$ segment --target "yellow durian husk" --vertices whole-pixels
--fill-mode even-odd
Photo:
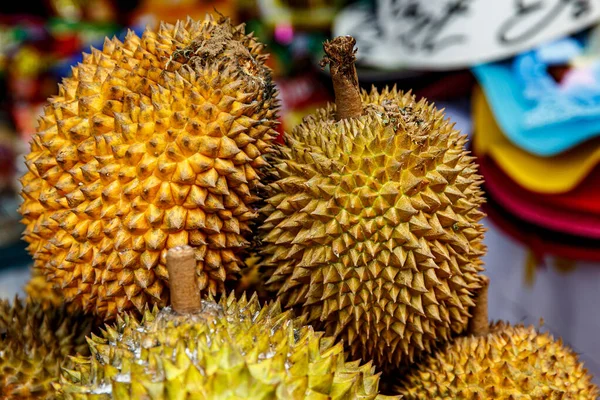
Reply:
[[[285,136],[286,146],[279,147],[273,163],[279,178],[268,186],[269,196],[262,211],[266,219],[261,228],[263,267],[268,279],[267,288],[278,297],[284,307],[306,314],[308,323],[343,341],[353,358],[373,361],[387,372],[412,362],[419,353],[428,352],[438,344],[466,330],[473,294],[481,287],[482,256],[486,250],[482,242],[484,230],[480,222],[484,215],[478,208],[484,202],[474,159],[465,149],[466,137],[453,128],[453,124],[434,106],[395,89],[379,92],[375,89],[360,94],[364,110],[362,115],[335,121],[335,104],[319,110]]]
[[[93,49],[60,85],[58,95],[50,98],[31,141],[31,151],[26,157],[27,172],[22,179],[24,201],[20,209],[26,227],[24,236],[36,265],[67,300],[105,319],[114,318],[118,312],[142,310],[146,304],[164,306],[168,303],[168,280],[165,262],[167,249],[190,244],[196,251],[198,285],[203,293],[217,294],[225,291],[224,282],[236,278],[242,266],[240,255],[249,244],[250,224],[259,214],[253,206],[263,169],[268,165],[263,156],[271,151],[278,103],[261,45],[240,26],[232,26],[228,19],[208,17],[204,20],[162,24],[156,32],[148,30],[140,37],[131,31],[122,42],[115,38],[106,40],[101,50]]]
[[[261,308],[256,295],[247,300],[244,295],[237,301],[233,293],[227,297],[223,296],[219,303],[203,299],[199,312],[190,314],[176,314],[168,307],[162,310],[147,311],[141,323],[132,315],[126,314],[112,326],[108,326],[101,337],[95,337],[89,341],[93,356],[75,358],[73,367],[65,369],[57,388],[62,399],[201,399],[205,400],[228,399],[279,399],[284,400],[307,399],[376,399],[380,400],[398,398],[378,395],[379,376],[370,363],[346,362],[342,345],[305,325],[303,319],[293,318],[292,312],[282,312],[278,303],[271,303]]]
[[[85,337],[91,333],[94,323],[92,319],[81,314],[69,312],[65,306],[59,307],[37,302],[30,299],[26,302],[16,298],[12,304],[7,300],[0,300],[0,399],[55,399],[56,394],[52,384],[58,380],[61,365],[68,363],[68,356],[89,355],[89,349]]]
[[[238,297],[244,294],[251,295],[256,294],[260,302],[263,303],[268,302],[271,298],[271,294],[267,291],[265,283],[269,280],[267,279],[260,263],[263,258],[257,253],[253,252],[244,257],[244,262],[245,266],[242,270],[240,277],[236,281],[232,281],[231,289]]]
[[[411,400],[471,399],[520,400],[596,400],[600,394],[596,385],[591,382],[591,377],[574,352],[559,340],[555,340],[550,334],[537,332],[533,326],[526,327],[522,325],[513,326],[503,323],[494,323],[486,335],[460,337],[428,356],[403,378],[403,383],[397,389],[404,399]]]
[[[60,291],[54,288],[52,283],[47,281],[45,276],[42,271],[36,268],[31,268],[31,276],[25,285],[23,289],[27,297],[27,300],[39,303],[45,308],[58,307],[62,305],[65,301],[60,292]]]

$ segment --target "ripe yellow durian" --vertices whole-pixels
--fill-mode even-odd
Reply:
[[[398,390],[407,400],[437,400],[446,399],[481,400],[485,399],[506,400],[546,400],[550,399],[573,400],[596,400],[600,394],[597,387],[591,383],[591,378],[575,353],[563,344],[561,340],[555,341],[551,335],[537,332],[534,327],[512,326],[502,323],[491,324],[488,334],[477,336],[467,336],[458,338],[429,356],[404,378],[404,382]]]
[[[430,351],[438,343],[466,329],[473,294],[480,286],[481,257],[484,253],[482,218],[484,214],[478,208],[483,201],[480,180],[474,160],[465,149],[466,137],[460,134],[442,113],[423,100],[417,102],[412,95],[391,90],[360,92],[357,85],[352,37],[336,38],[325,46],[336,92],[336,104],[316,112],[285,136],[287,145],[280,148],[274,162],[279,179],[269,185],[269,197],[262,211],[266,218],[262,228],[262,265],[268,276],[267,288],[277,295],[283,306],[307,314],[309,323],[344,342],[353,357],[368,360],[385,369],[391,369],[412,360],[417,352]]]
[[[165,257],[169,248],[188,244],[194,247],[197,261],[197,282],[202,292],[214,294],[224,291],[224,282],[240,272],[239,254],[248,244],[249,223],[259,214],[253,207],[262,170],[267,164],[263,156],[271,150],[278,102],[261,45],[243,31],[243,26],[232,27],[228,19],[207,17],[204,21],[179,22],[175,25],[162,24],[157,32],[147,31],[140,37],[130,32],[123,42],[107,39],[102,50],[93,49],[63,82],[58,95],[49,99],[26,159],[28,171],[22,179],[24,200],[21,210],[26,227],[25,237],[36,264],[65,298],[106,319],[126,310],[142,310],[146,304],[167,305],[168,297]]]
[[[47,281],[45,276],[38,268],[32,268],[30,277],[23,289],[26,295],[28,300],[40,303],[44,307],[58,307],[65,302],[59,290],[53,288],[52,283]]]

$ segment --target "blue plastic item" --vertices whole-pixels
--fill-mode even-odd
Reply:
[[[584,51],[577,39],[565,38],[518,56],[507,62],[490,63],[476,66],[473,70],[488,100],[498,124],[511,142],[526,151],[539,156],[551,156],[565,151],[595,136],[600,136],[600,63],[588,67],[591,82],[570,87],[557,83],[548,71],[548,66],[567,62]]]

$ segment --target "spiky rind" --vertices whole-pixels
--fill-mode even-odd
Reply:
[[[23,290],[27,296],[27,300],[41,304],[45,308],[58,307],[65,302],[59,290],[53,288],[52,283],[47,281],[45,275],[37,268],[32,268],[31,277],[24,287]]]
[[[294,319],[289,311],[282,313],[278,302],[261,308],[255,295],[248,302],[244,296],[238,302],[233,294],[217,303],[203,300],[203,310],[198,314],[176,315],[167,308],[160,311],[146,312],[141,324],[131,314],[118,319],[116,325],[107,329],[101,337],[94,337],[89,341],[93,356],[85,358],[76,358],[74,369],[66,370],[61,379],[60,392],[66,399],[136,399],[140,398],[217,399],[378,399],[378,377],[370,363],[360,366],[358,362],[345,362],[343,346],[315,332],[300,319]]]
[[[251,204],[255,201],[262,168],[268,164],[262,156],[270,151],[275,132],[277,102],[261,45],[243,31],[243,26],[234,27],[227,21],[208,18],[203,21],[161,25],[157,32],[146,31],[141,38],[130,32],[124,41],[107,39],[102,50],[93,49],[63,82],[57,95],[49,100],[31,144],[31,153],[25,158],[28,171],[22,179],[24,201],[21,210],[26,228],[24,237],[36,264],[71,303],[75,302],[87,310],[109,319],[126,310],[142,310],[147,303],[163,306],[168,302],[166,255],[167,249],[180,245],[192,245],[196,251],[198,284],[202,291],[214,294],[224,291],[224,281],[240,271],[239,251],[248,244],[249,224],[258,214]]]
[[[570,400],[596,400],[600,393],[574,352],[562,344],[561,340],[555,341],[551,335],[537,332],[534,327],[512,326],[501,323],[492,324],[488,335],[461,337],[429,356],[404,378],[404,384],[397,390],[410,400],[466,399],[527,400],[555,399]]]
[[[261,303],[268,302],[271,298],[270,294],[266,289],[265,284],[268,279],[265,276],[264,272],[261,268],[260,262],[263,258],[258,254],[253,252],[244,257],[244,268],[242,269],[240,278],[231,282],[231,288],[238,297],[242,296],[244,294],[251,295],[255,293]]]
[[[26,303],[16,298],[12,304],[6,300],[0,300],[0,399],[55,399],[55,394],[51,384],[57,380],[60,373],[60,366],[68,356],[77,354],[88,355],[89,351],[85,338],[92,331],[92,320],[76,313],[71,315],[65,307],[54,307],[30,301]]]
[[[276,167],[280,179],[269,186],[270,197],[262,211],[267,217],[262,227],[265,259],[263,265],[269,272],[268,288],[278,294],[283,306],[298,308],[308,315],[308,322],[336,337],[343,338],[353,357],[372,360],[379,366],[390,368],[412,359],[417,351],[430,351],[436,341],[445,340],[466,329],[473,292],[480,287],[481,257],[485,249],[482,240],[484,230],[479,222],[484,215],[478,208],[483,200],[475,164],[464,147],[466,140],[439,111],[424,101],[416,102],[412,95],[386,89],[380,95],[374,88],[371,93],[363,92],[364,115],[335,122],[335,106],[320,110],[286,136],[288,146],[280,147]]]

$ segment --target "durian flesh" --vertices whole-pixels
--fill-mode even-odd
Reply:
[[[399,390],[404,399],[413,400],[461,399],[532,400],[558,399],[565,400],[596,400],[599,395],[598,388],[591,383],[591,378],[574,352],[562,344],[561,340],[555,341],[549,334],[536,332],[533,327],[513,326],[498,323],[493,325],[487,335],[461,337],[429,356],[404,378],[404,383]]]
[[[203,308],[199,314],[177,315],[167,308],[160,311],[146,312],[141,323],[128,314],[118,318],[115,326],[107,328],[102,337],[94,337],[90,342],[92,357],[76,358],[74,368],[64,370],[59,392],[66,399],[248,399],[383,399],[387,396],[378,396],[378,378],[370,364],[361,365],[357,362],[345,362],[343,347],[304,325],[302,319],[293,319],[289,311],[282,313],[277,303],[261,308],[255,295],[248,302],[244,296],[238,302],[232,294],[218,303],[203,301]]]
[[[248,244],[249,223],[258,215],[252,204],[256,199],[255,191],[260,185],[260,170],[267,164],[262,155],[270,151],[273,138],[277,102],[261,45],[243,33],[243,26],[234,27],[227,21],[208,18],[203,21],[161,25],[157,32],[147,31],[140,38],[130,31],[124,41],[106,39],[102,50],[93,49],[63,82],[58,95],[49,99],[26,160],[28,171],[22,179],[24,200],[21,210],[26,227],[24,237],[37,266],[69,302],[75,302],[87,310],[109,319],[126,310],[142,310],[145,304],[167,305],[168,299],[168,279],[165,261],[167,249],[190,244],[196,251],[198,285],[204,294],[224,291],[224,281],[234,277],[240,270],[239,252]]]
[[[91,319],[76,313],[69,313],[65,307],[55,307],[49,304],[42,304],[32,300],[25,302],[16,298],[12,304],[6,300],[0,300],[0,399],[55,399],[52,383],[58,380],[61,364],[67,361],[68,356],[89,354],[89,349],[85,337],[90,334],[93,325]]]
[[[483,229],[479,222],[483,215],[477,208],[483,202],[476,167],[464,147],[466,140],[439,111],[424,101],[415,102],[413,96],[386,89],[380,95],[375,89],[370,93],[362,92],[364,115],[336,122],[334,105],[319,111],[286,135],[287,146],[281,147],[274,163],[280,178],[269,186],[270,197],[262,210],[267,218],[262,226],[264,266],[269,276],[268,288],[277,294],[283,306],[297,308],[308,315],[308,322],[343,340],[355,358],[374,360],[376,365],[388,369],[411,360],[417,352],[430,350],[436,341],[446,340],[466,327],[473,294],[480,286],[481,257],[485,249],[482,243]]]

